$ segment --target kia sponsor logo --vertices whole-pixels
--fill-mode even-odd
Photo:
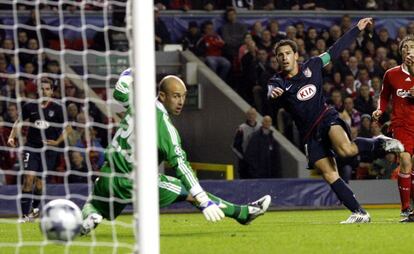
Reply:
[[[297,99],[301,101],[305,101],[311,99],[315,95],[317,90],[315,85],[311,84],[308,84],[301,88],[297,93]]]

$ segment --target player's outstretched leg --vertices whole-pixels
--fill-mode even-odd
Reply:
[[[360,137],[356,138],[354,142],[355,142],[358,148],[360,154],[361,153],[372,153],[377,157],[383,157],[387,153],[393,152],[398,153],[404,152],[404,147],[402,143],[396,139],[394,139],[387,137],[383,135],[380,135],[374,138],[362,138]]]
[[[83,220],[82,227],[80,233],[80,235],[87,235],[101,223],[103,219],[103,217],[93,205],[89,203],[86,203],[83,208],[82,211]]]
[[[266,212],[271,203],[271,196],[267,195],[263,197],[258,200],[253,202],[246,205],[236,205],[224,200],[209,193],[208,194],[209,198],[216,203],[219,207],[224,213],[226,217],[229,217],[234,219],[242,225],[246,225],[250,224],[253,220],[262,215]]]

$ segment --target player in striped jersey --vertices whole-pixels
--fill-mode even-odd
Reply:
[[[217,222],[226,216],[233,218],[241,224],[249,224],[252,220],[261,215],[267,210],[272,199],[267,195],[258,200],[247,205],[235,205],[204,191],[194,173],[187,159],[186,152],[182,149],[180,136],[170,120],[170,115],[179,115],[184,105],[187,90],[183,81],[175,76],[167,76],[159,83],[159,95],[156,104],[156,110],[159,162],[166,161],[176,171],[177,179],[163,174],[159,174],[159,204],[161,208],[176,202],[185,201],[190,202],[201,210],[208,221]],[[107,174],[97,179],[91,197],[82,210],[84,219],[82,234],[87,234],[101,222],[103,218],[111,220],[116,218],[131,201],[133,184],[129,176],[133,169],[131,149],[132,140],[130,140],[134,125],[131,113],[132,109],[129,104],[129,88],[133,83],[131,70],[127,69],[122,73],[114,91],[114,98],[126,107],[126,113],[106,152],[106,162],[100,172]],[[109,201],[109,197],[115,197],[114,201]]]

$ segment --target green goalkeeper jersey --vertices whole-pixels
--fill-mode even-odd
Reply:
[[[158,156],[159,162],[167,161],[172,168],[175,169],[177,177],[181,180],[183,184],[186,188],[193,196],[203,191],[187,159],[186,155],[181,146],[181,139],[176,129],[171,122],[169,115],[163,104],[158,101],[156,103],[157,137]],[[116,173],[130,173],[133,168],[133,156],[131,148],[134,127],[134,122],[132,116],[132,110],[129,104],[129,88],[132,83],[132,78],[130,69],[126,69],[122,74],[115,87],[113,95],[114,99],[121,103],[127,108],[126,113],[119,126],[106,152],[106,160],[112,164]]]

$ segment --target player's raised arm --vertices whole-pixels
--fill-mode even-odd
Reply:
[[[340,55],[342,51],[349,47],[352,43],[357,37],[361,31],[365,29],[368,25],[372,25],[374,23],[373,22],[372,18],[363,18],[351,29],[341,37],[324,53],[319,56],[322,60],[323,64],[323,66],[327,65],[332,59],[337,59]]]

